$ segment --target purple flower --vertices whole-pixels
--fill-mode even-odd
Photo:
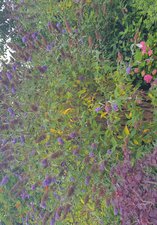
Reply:
[[[129,74],[131,73],[131,67],[127,67],[126,69],[126,73]]]
[[[47,70],[47,66],[45,65],[43,66],[39,66],[38,68],[41,73],[45,73]]]
[[[95,107],[95,112],[99,113],[98,112],[101,110],[101,107],[97,107],[96,109]]]
[[[61,24],[62,23],[58,22],[57,21],[56,26],[59,30],[61,26]]]
[[[76,138],[77,135],[76,132],[73,132],[69,134],[69,137],[72,139]]]
[[[20,139],[21,144],[24,144],[25,142],[25,138],[23,134],[22,136],[21,134]]]
[[[55,44],[56,43],[52,42],[46,46],[46,50],[49,51],[51,51]]]
[[[102,173],[105,169],[105,162],[103,162],[105,161],[101,162],[99,166],[99,169]]]
[[[62,34],[65,34],[66,32],[66,30],[64,29],[62,29]]]
[[[7,139],[2,139],[2,145],[4,145],[9,141]]]
[[[55,225],[55,218],[52,218],[50,222],[50,225]]]
[[[16,139],[15,137],[12,141],[13,144],[16,144],[18,141],[17,137]]]
[[[52,45],[50,44],[46,46],[46,50],[49,51],[51,51],[52,47]]]
[[[73,177],[71,177],[70,180],[71,182],[75,182],[75,178]]]
[[[79,154],[79,150],[78,149],[74,149],[73,151],[73,155],[78,156]]]
[[[12,94],[13,94],[17,93],[16,92],[14,85],[13,84],[11,88]]]
[[[31,187],[32,190],[35,190],[36,188],[36,184],[33,184]]]
[[[117,112],[119,109],[118,110],[118,105],[117,104],[113,104],[112,107],[113,110]]]
[[[85,185],[88,186],[91,179],[91,176],[87,176],[85,179]]]
[[[44,186],[48,186],[52,183],[55,183],[56,181],[56,177],[47,176],[43,182],[43,186],[46,187]]]
[[[49,21],[47,24],[48,27],[51,26],[51,22]]]
[[[29,56],[26,60],[27,62],[31,62],[32,60],[32,56]]]
[[[118,214],[118,209],[114,207],[114,215],[117,216]]]
[[[97,149],[97,144],[96,143],[92,143],[91,146],[92,149]]]
[[[1,181],[0,184],[0,186],[3,186],[7,184],[9,180],[9,177],[8,176],[4,176]]]
[[[109,156],[112,152],[112,150],[110,149],[109,150],[108,148],[107,153]]]
[[[60,196],[55,192],[53,192],[54,197],[58,200],[60,200]]]
[[[111,110],[111,107],[109,103],[106,103],[105,108],[105,110],[108,114]]]
[[[11,117],[15,117],[15,114],[12,108],[10,106],[8,109],[8,113],[9,112]]]
[[[13,77],[11,73],[10,72],[6,72],[6,73],[8,80],[12,80]]]
[[[85,77],[82,75],[78,77],[78,80],[82,81],[85,80]]]
[[[61,145],[65,144],[64,143],[63,139],[60,137],[58,138],[57,139],[58,143]]]
[[[77,33],[78,33],[78,29],[75,29],[74,32]]]
[[[30,195],[24,190],[21,195],[21,197],[23,200],[31,198],[30,197]]]
[[[41,163],[44,168],[48,167],[48,159],[46,158],[42,160]]]
[[[66,161],[62,161],[61,164],[62,167],[65,167],[66,165]]]
[[[94,158],[95,156],[96,155],[92,152],[90,152],[89,155],[89,157]]]
[[[33,34],[31,35],[34,40],[36,40],[38,35],[38,32],[33,32],[35,33],[31,33]]]
[[[46,203],[45,202],[41,202],[40,205],[41,208],[45,209],[46,207]]]
[[[25,43],[28,41],[27,37],[25,36],[22,37],[22,42]]]
[[[56,177],[52,177],[52,178],[51,182],[54,183],[56,182]]]
[[[13,64],[12,69],[14,71],[16,71],[17,67],[17,64]]]
[[[32,150],[30,153],[31,156],[34,156],[36,154],[36,150]]]
[[[54,197],[58,200],[60,200],[60,196],[55,192],[53,192]]]
[[[50,185],[52,181],[52,177],[51,176],[47,176],[45,180],[43,182],[43,186],[49,186]]]

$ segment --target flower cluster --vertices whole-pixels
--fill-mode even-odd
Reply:
[[[137,81],[142,78],[145,84],[152,84],[155,79],[157,79],[157,70],[156,55],[155,51],[154,51],[149,47],[148,46],[146,42],[142,41],[138,44],[135,45],[140,49],[140,52],[137,48],[135,54],[133,57],[134,57],[134,61],[130,63],[132,65],[126,68],[126,73],[132,75],[136,82]]]
[[[147,155],[142,160],[138,160],[134,166],[131,165],[129,153],[127,153],[127,158],[125,154],[123,163],[118,165],[115,169],[112,170],[111,177],[115,190],[112,200],[112,204],[114,208],[115,215],[119,214],[121,218],[121,224],[123,225],[135,223],[140,225],[155,224],[157,220],[157,213],[156,215],[157,210],[156,206],[157,202],[157,194],[156,189],[157,181],[155,176],[149,174],[147,169],[151,167],[154,168],[157,166],[157,149],[155,149],[154,152]],[[117,178],[112,178],[116,175]]]

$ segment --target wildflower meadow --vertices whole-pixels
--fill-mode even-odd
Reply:
[[[9,20],[13,27],[11,39],[6,45],[12,50],[9,63],[2,59],[2,68],[0,72],[0,225],[157,225],[157,78],[157,0],[56,0],[7,0],[3,3],[7,11]]]

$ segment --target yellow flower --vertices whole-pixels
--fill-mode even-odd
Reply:
[[[71,108],[69,108],[65,110],[61,112],[61,113],[65,115],[72,111],[74,109]]]
[[[106,118],[107,112],[102,112],[101,114],[101,118]]]
[[[144,128],[143,133],[145,133],[149,132],[149,129],[145,129]]]
[[[21,205],[22,204],[18,201],[17,203],[16,201],[15,207],[18,209]]]
[[[86,0],[86,3],[90,4],[91,2],[91,0]]]
[[[133,142],[135,145],[139,145],[139,142],[135,139],[134,138]]]
[[[124,129],[124,133],[127,137],[130,133],[130,132],[127,126],[126,125]]]
[[[56,131],[53,127],[52,129],[51,127],[50,132],[54,134],[59,134],[59,135],[63,134],[63,131],[57,130]]]

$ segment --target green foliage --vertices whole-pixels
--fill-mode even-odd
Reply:
[[[156,16],[157,12],[157,1],[152,0],[148,1],[141,0],[137,1],[139,0],[134,0],[134,6],[137,10],[138,9],[140,15],[145,17],[144,22],[146,29],[155,29],[155,27],[157,24],[157,20]]]

